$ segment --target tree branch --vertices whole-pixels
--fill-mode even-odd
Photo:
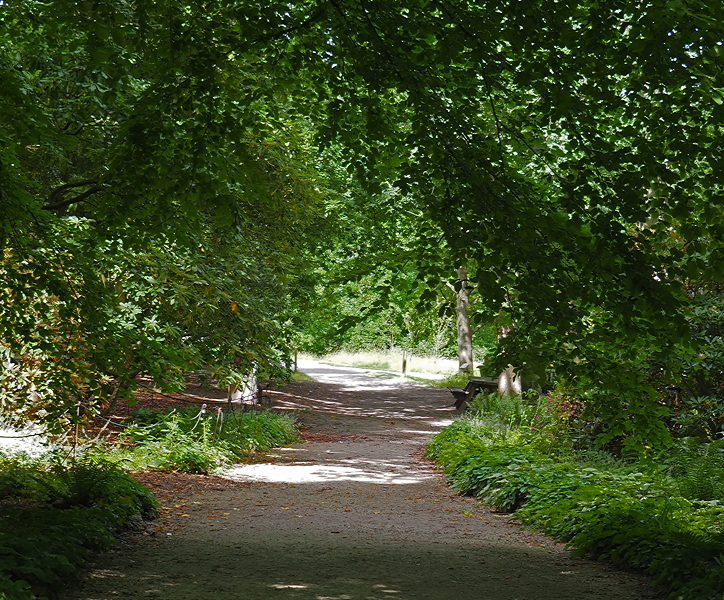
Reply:
[[[103,186],[98,183],[98,180],[83,180],[85,181],[64,184],[52,191],[48,198],[47,202],[42,209],[52,211],[67,207],[67,206],[84,201],[85,199],[99,191],[103,190]],[[70,198],[65,198],[65,194],[70,190],[86,186],[91,186],[88,190]]]
[[[67,190],[79,187],[98,184],[98,179],[91,179],[78,182],[68,183],[62,185],[53,190],[50,194],[48,198],[48,204],[51,204],[57,202],[59,198],[62,198]]]
[[[326,7],[322,7],[314,14],[304,21],[273,33],[261,36],[252,40],[238,48],[237,51],[244,52],[260,43],[272,41],[276,39],[284,37],[295,31],[306,28],[324,16],[326,12]]]

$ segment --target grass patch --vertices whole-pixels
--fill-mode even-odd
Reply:
[[[319,357],[304,356],[304,358],[313,359],[337,366],[347,366],[387,370],[398,372],[402,371],[403,354],[401,350],[389,350],[387,351],[371,351],[350,353],[344,352],[338,352]],[[458,360],[411,355],[407,356],[407,371],[443,375],[450,375],[458,370]]]
[[[299,371],[295,371],[291,374],[290,381],[295,382],[308,382],[314,380],[310,376],[305,373]]]
[[[449,387],[460,387],[465,388],[468,383],[468,375],[466,374],[454,373],[442,379],[434,379],[412,378],[417,381],[427,384],[431,386],[444,388]]]

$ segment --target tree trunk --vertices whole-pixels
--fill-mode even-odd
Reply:
[[[513,365],[509,365],[498,377],[498,394],[502,396],[507,395],[512,395],[516,396],[521,394],[532,387],[531,383],[517,373]],[[514,329],[512,325],[504,326],[498,324],[497,331],[498,342]]]
[[[113,396],[106,407],[101,410],[100,416],[103,418],[110,416],[114,410],[121,395],[124,389],[128,388],[132,381],[134,381],[140,373],[140,371],[135,371],[129,374],[128,378],[119,383]]]
[[[473,370],[472,345],[472,335],[468,313],[469,297],[469,289],[467,283],[467,267],[464,265],[457,268],[457,277],[460,284],[460,289],[456,291],[456,315],[459,367],[459,373],[472,374]]]
[[[231,385],[227,385],[227,410],[231,410],[232,403],[237,403],[242,405],[247,404],[258,404],[260,399],[260,385],[259,387],[256,371],[256,367],[253,367],[246,382],[244,382],[241,388]]]

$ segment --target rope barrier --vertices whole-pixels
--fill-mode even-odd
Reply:
[[[165,393],[159,392],[140,383],[139,382],[138,386],[154,394],[157,394],[175,401],[188,404],[195,404],[200,401],[207,401],[210,399],[200,399],[196,401],[187,401],[183,399],[175,397]],[[176,394],[187,397],[192,398],[196,397],[180,392],[176,392]]]

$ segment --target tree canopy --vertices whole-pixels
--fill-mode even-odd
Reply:
[[[370,195],[390,188],[413,200],[424,220],[445,237],[445,261],[441,261],[439,237],[420,235],[416,248],[422,281],[438,282],[466,260],[483,316],[511,328],[490,368],[515,364],[541,376],[548,367],[588,382],[615,435],[634,430],[656,434],[662,409],[642,361],[675,373],[682,358],[696,355],[682,307],[692,291],[724,277],[722,207],[724,6],[703,0],[675,0],[664,3],[524,0],[516,3],[421,0],[411,2],[323,0],[290,4],[224,0],[210,4],[116,0],[99,2],[14,0],[0,4],[0,205],[3,215],[0,238],[6,250],[2,286],[14,300],[0,315],[7,345],[21,344],[19,299],[29,285],[39,302],[51,297],[95,331],[86,300],[92,292],[101,250],[121,265],[131,254],[146,266],[151,253],[172,272],[221,238],[238,240],[241,265],[229,263],[233,250],[218,249],[223,272],[245,271],[234,289],[257,298],[262,316],[218,286],[213,310],[196,323],[218,322],[222,303],[240,323],[285,322],[262,286],[247,285],[252,273],[284,283],[277,298],[300,291],[310,253],[321,219],[320,174],[310,157],[321,148],[335,148],[343,164]],[[178,333],[183,343],[197,333]],[[93,277],[77,275],[86,265]],[[268,343],[259,342],[256,361]]]

